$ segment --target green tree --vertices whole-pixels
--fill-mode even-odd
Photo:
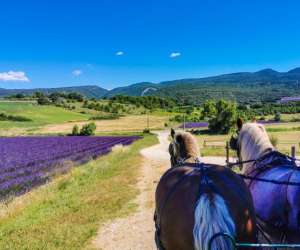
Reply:
[[[43,95],[42,95],[38,98],[37,103],[40,105],[47,105],[51,104],[51,102],[50,100],[47,96]]]
[[[216,114],[216,102],[212,100],[208,100],[203,104],[203,108],[201,114],[203,119],[207,118],[211,118],[215,116]]]
[[[236,103],[228,101],[223,100],[219,100],[219,101],[215,103],[215,109],[216,111],[214,116],[210,118],[209,123],[209,130],[214,133],[218,133],[225,134],[229,133],[232,127],[234,127],[235,122],[237,117],[237,107]]]

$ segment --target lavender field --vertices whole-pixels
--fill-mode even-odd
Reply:
[[[189,129],[192,128],[204,128],[208,127],[208,123],[206,122],[186,122],[185,124],[185,128]],[[184,128],[184,124],[182,124],[178,127],[180,128]]]
[[[3,199],[10,195],[17,195],[28,191],[36,186],[44,183],[52,177],[56,172],[66,172],[70,167],[70,165],[76,165],[84,163],[92,159],[110,152],[112,147],[118,144],[129,145],[141,137],[135,136],[129,136],[115,137],[111,136],[99,137],[78,137],[10,137],[0,138],[0,199]]]

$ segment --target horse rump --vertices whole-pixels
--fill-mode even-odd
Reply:
[[[236,235],[235,225],[224,199],[220,195],[212,193],[212,194],[203,193],[200,197],[197,203],[194,215],[195,222],[193,231],[194,241],[194,246],[195,250],[224,250],[235,249],[231,242],[226,236],[226,238],[221,236],[214,239],[211,246],[211,249],[208,249],[209,242],[213,236],[219,233],[225,233],[233,237]]]

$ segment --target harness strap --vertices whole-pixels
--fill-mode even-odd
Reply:
[[[248,184],[249,189],[253,185],[254,181],[258,181],[280,185],[286,185],[285,190],[286,188],[285,197],[288,204],[287,197],[287,192],[288,186],[296,186],[300,187],[300,182],[292,182],[290,181],[293,174],[296,170],[300,170],[297,166],[295,160],[292,158],[277,151],[272,151],[256,161],[254,164],[257,164],[257,166],[254,170],[249,173],[245,175],[239,174],[243,179],[250,180]],[[280,239],[280,243],[285,239],[287,234],[286,230],[289,224],[289,220],[286,218],[284,223],[281,228],[275,227],[273,223],[271,224],[266,222],[261,219],[256,214],[257,220],[257,225],[259,230],[267,241],[271,241],[267,236],[264,231],[268,228],[272,228],[277,231],[273,233],[276,233]],[[285,178],[287,179],[284,181],[276,180],[272,180],[258,177],[264,172],[274,168],[275,167],[286,167],[288,172],[287,171]],[[267,157],[272,157],[270,161],[266,161]]]
[[[270,238],[265,231],[266,227],[268,227],[268,224],[262,220],[259,216],[256,215],[257,226],[258,230],[266,241],[270,244],[274,244]],[[276,250],[278,249],[274,247],[274,250]]]

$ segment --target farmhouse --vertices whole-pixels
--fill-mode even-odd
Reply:
[[[277,102],[282,103],[295,102],[299,102],[300,100],[300,96],[296,96],[292,97],[283,97]]]

